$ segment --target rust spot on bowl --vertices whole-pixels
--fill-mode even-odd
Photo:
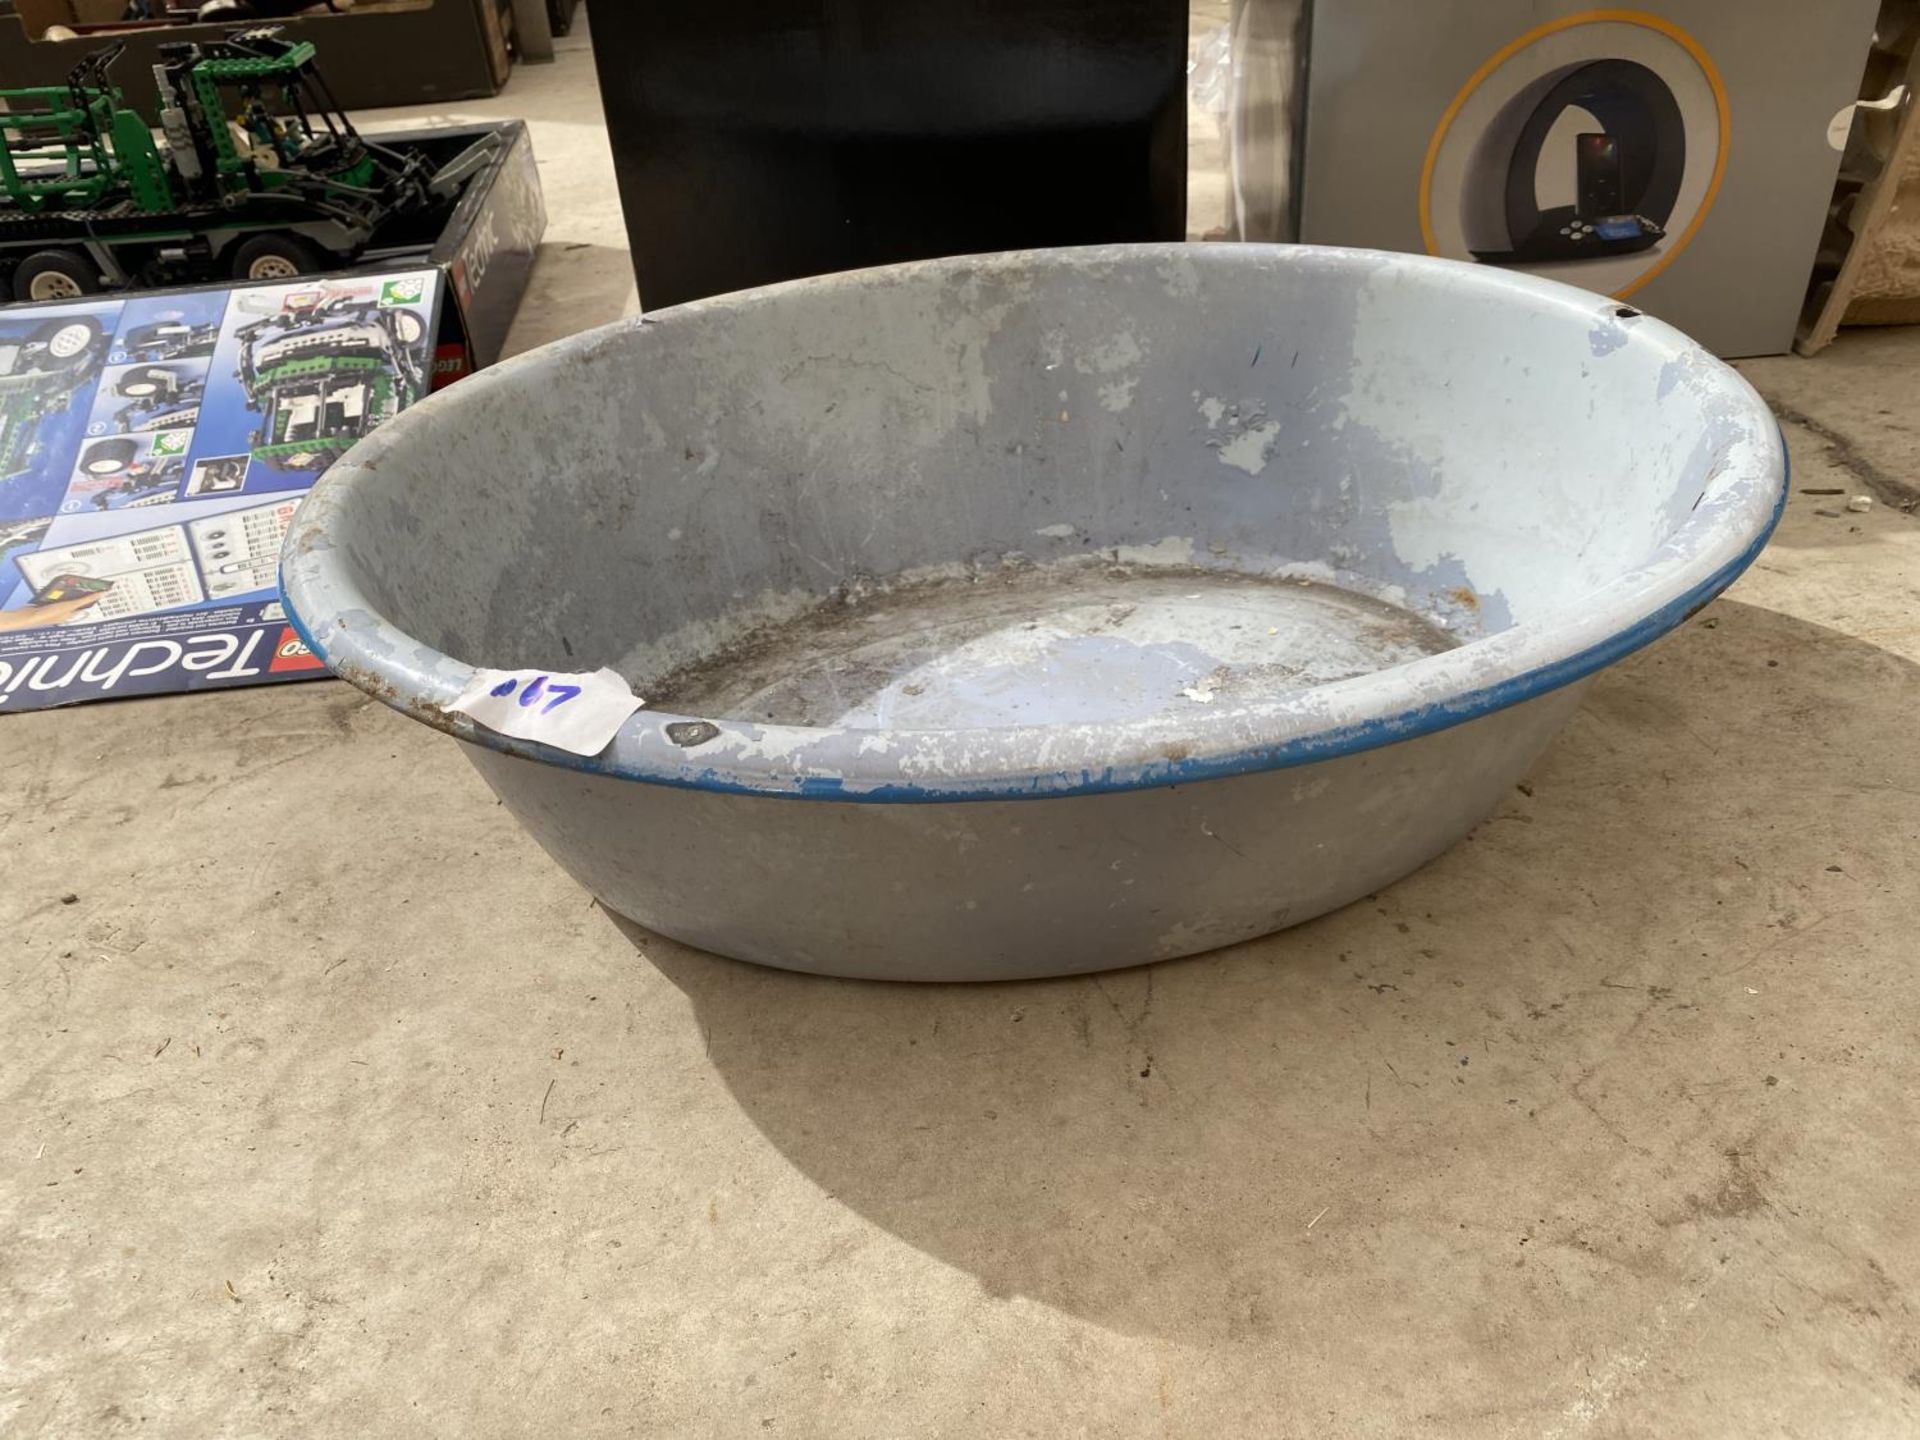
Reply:
[[[1466,586],[1459,586],[1447,592],[1449,598],[1462,607],[1475,613],[1480,611],[1480,600],[1474,590]]]

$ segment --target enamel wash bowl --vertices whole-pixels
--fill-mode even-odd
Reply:
[[[742,959],[833,974],[923,980],[1008,978],[1094,970],[1192,953],[1297,923],[1381,887],[1442,851],[1496,806],[1571,714],[1592,674],[1670,629],[1736,578],[1764,543],[1785,496],[1785,454],[1772,418],[1744,380],[1677,332],[1613,300],[1489,268],[1398,255],[1292,247],[1141,245],[953,259],[829,277],[701,302],[579,336],[481,373],[394,419],[327,473],[299,512],[282,561],[285,594],[307,641],[344,679],[453,736],[523,826],[609,908],[679,940]],[[592,758],[501,735],[448,708],[479,666],[576,672],[611,666],[649,702]]]

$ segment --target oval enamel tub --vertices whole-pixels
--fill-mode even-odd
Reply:
[[[922,980],[992,979],[1089,971],[1187,954],[1289,926],[1378,889],[1440,852],[1493,810],[1567,719],[1594,673],[1663,634],[1733,581],[1765,542],[1786,495],[1785,449],[1766,407],[1737,374],[1679,333],[1617,301],[1495,269],[1418,257],[1310,247],[1135,245],[960,258],[824,277],[687,305],[575,337],[477,374],[392,420],[328,471],[298,512],[282,561],[284,592],[304,639],[341,677],[453,737],[523,826],[609,909],[685,942],[746,960],[831,974]],[[450,708],[476,668],[617,672],[647,701],[593,757],[502,735]]]

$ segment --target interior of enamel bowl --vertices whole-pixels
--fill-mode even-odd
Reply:
[[[1738,377],[1672,330],[1604,298],[1477,267],[1357,252],[1238,246],[1138,247],[964,259],[831,277],[667,311],[484,372],[387,426],[324,482],[295,531],[323,536],[324,585],[289,560],[290,595],[323,652],[405,670],[423,697],[464,665],[620,671],[657,709],[719,722],[884,733],[1132,725],[1225,748],[1275,738],[1247,716],[1292,714],[1291,728],[1381,715],[1569,661],[1726,582],[1763,538],[1782,485],[1772,423]],[[398,641],[335,623],[346,592]]]

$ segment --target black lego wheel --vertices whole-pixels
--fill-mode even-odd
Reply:
[[[124,373],[116,384],[116,392],[123,397],[145,399],[174,388],[176,384],[174,375],[163,367],[153,366],[142,366]]]
[[[101,290],[98,268],[84,252],[67,248],[53,248],[30,253],[15,268],[12,282],[14,297],[21,302],[75,299]]]
[[[296,235],[282,232],[270,232],[246,239],[233,251],[232,274],[239,279],[260,282],[286,281],[330,269],[328,257],[320,249]]]
[[[121,473],[130,467],[139,454],[139,446],[134,440],[115,438],[96,442],[87,448],[83,456],[80,468],[88,475],[103,477]]]

